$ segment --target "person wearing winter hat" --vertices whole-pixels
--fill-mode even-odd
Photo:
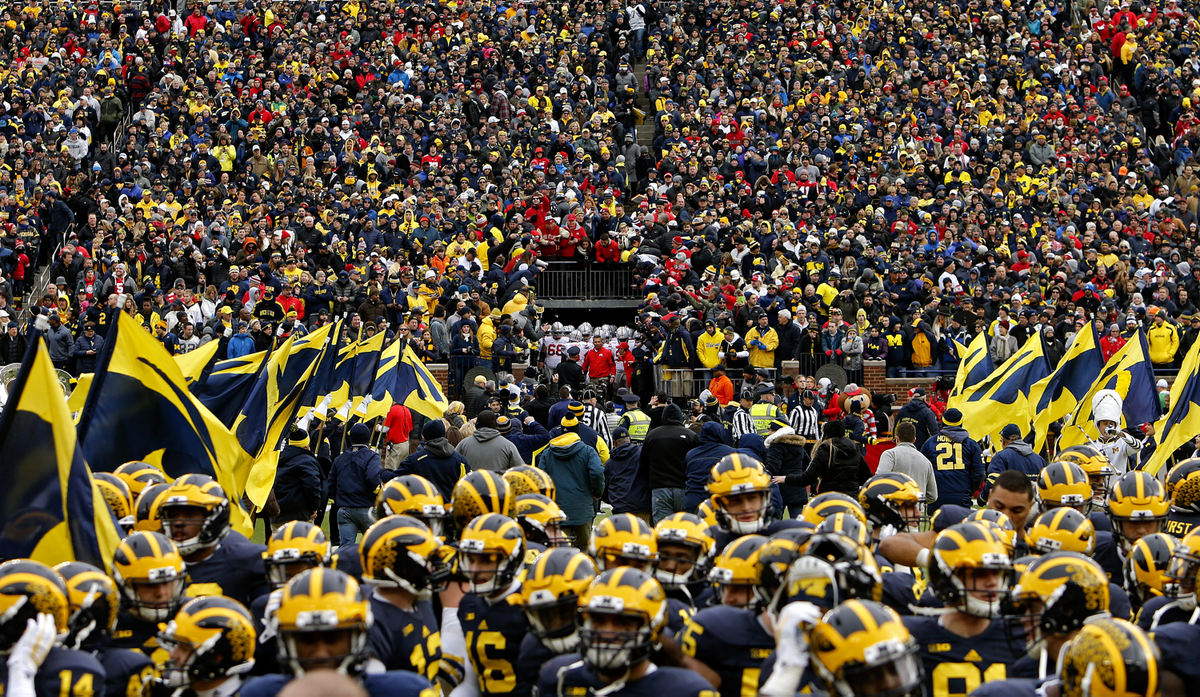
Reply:
[[[469,472],[470,468],[466,459],[459,454],[447,438],[447,429],[444,421],[440,419],[430,419],[421,427],[422,445],[401,462],[393,472],[385,472],[385,478],[389,479],[409,474],[418,475],[428,480],[436,486],[446,501],[450,500],[454,487],[458,480]]]
[[[354,543],[359,532],[365,532],[372,522],[370,511],[374,503],[375,493],[381,484],[383,471],[382,460],[377,452],[369,446],[371,431],[364,423],[356,423],[351,427],[348,438],[350,447],[339,455],[333,462],[330,473],[330,489],[329,496],[339,508],[336,521],[341,544]]]
[[[309,450],[310,438],[308,431],[296,425],[289,434],[288,443],[280,454],[273,491],[280,512],[271,520],[274,528],[290,521],[302,521],[309,522],[314,521],[325,500],[322,484],[322,472],[318,462]]]
[[[463,439],[457,446],[457,451],[468,463],[471,470],[483,469],[501,472],[524,463],[516,446],[501,434],[498,428],[498,416],[490,410],[483,410],[476,418],[476,427],[471,436]]]

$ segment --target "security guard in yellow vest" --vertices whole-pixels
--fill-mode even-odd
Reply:
[[[643,443],[650,429],[651,420],[649,416],[640,410],[638,395],[631,393],[627,393],[622,397],[625,404],[625,412],[619,420],[618,426],[626,429],[629,433],[631,441],[637,443]]]
[[[756,433],[765,438],[770,432],[770,425],[772,421],[783,418],[783,413],[775,403],[774,385],[769,382],[756,384],[755,391],[760,401],[750,407],[750,417]]]

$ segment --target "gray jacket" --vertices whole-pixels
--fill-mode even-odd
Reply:
[[[906,474],[914,479],[924,494],[925,501],[930,504],[938,499],[938,492],[936,480],[932,463],[917,449],[913,443],[899,442],[895,447],[882,453],[877,469],[876,474],[894,471]]]
[[[523,464],[523,460],[515,444],[500,435],[499,431],[494,428],[486,427],[478,429],[470,436],[461,441],[455,449],[467,462],[472,470],[482,469],[503,472],[510,468]]]

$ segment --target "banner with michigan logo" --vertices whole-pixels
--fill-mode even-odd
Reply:
[[[973,438],[980,439],[986,436],[997,436],[1005,425],[1015,423],[1025,431],[1030,427],[1032,416],[1029,404],[1029,392],[1032,385],[1050,374],[1051,370],[1044,353],[1040,335],[1035,333],[1029,338],[1021,349],[987,377],[949,401],[949,406],[958,408],[963,414],[962,425]]]

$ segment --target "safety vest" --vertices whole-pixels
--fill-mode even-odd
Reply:
[[[644,413],[639,409],[626,412],[622,418],[622,422],[627,423],[626,428],[629,432],[631,441],[638,443],[643,443],[650,429],[651,420],[649,416]]]
[[[776,405],[768,403],[755,403],[750,410],[750,416],[757,434],[764,437],[770,433],[770,423],[779,416],[779,411]]]

